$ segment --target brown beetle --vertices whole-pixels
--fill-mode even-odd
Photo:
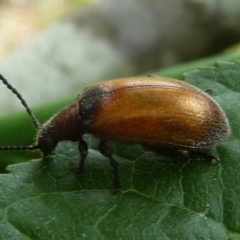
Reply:
[[[39,129],[36,145],[28,146],[11,146],[1,147],[0,150],[29,150],[40,149],[44,157],[52,152],[60,141],[68,140],[80,142],[78,146],[81,157],[77,172],[81,175],[84,171],[84,163],[88,150],[88,146],[82,136],[87,133],[91,134],[100,139],[99,146],[99,151],[105,156],[109,158],[111,164],[114,169],[114,188],[118,189],[121,187],[118,170],[118,162],[114,159],[110,150],[106,144],[107,141],[113,141],[125,144],[132,144],[137,143],[154,150],[161,150],[171,149],[179,151],[195,151],[200,152],[208,148],[214,144],[228,136],[230,132],[228,121],[224,113],[217,103],[206,93],[195,87],[181,81],[168,78],[156,77],[142,77],[119,79],[96,83],[86,88],[76,101],[63,109],[42,126],[33,114],[23,98],[7,81],[1,74],[0,78],[7,87],[19,98],[26,109],[37,129]]]

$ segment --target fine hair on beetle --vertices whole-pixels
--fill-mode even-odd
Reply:
[[[81,176],[84,172],[85,159],[88,153],[88,146],[83,137],[84,134],[91,134],[99,139],[98,148],[101,154],[108,158],[113,169],[114,176],[113,183],[114,190],[122,189],[119,174],[118,163],[106,143],[109,141],[118,142],[124,144],[139,144],[145,148],[159,153],[168,151],[173,152],[193,152],[201,154],[212,162],[216,162],[220,160],[210,153],[211,147],[218,142],[226,138],[230,133],[229,123],[224,113],[219,105],[205,92],[189,84],[175,79],[152,76],[144,77],[138,77],[119,79],[96,83],[85,88],[82,94],[78,96],[77,100],[61,110],[49,120],[42,125],[34,115],[26,102],[17,90],[0,74],[0,79],[17,97],[25,108],[33,123],[38,131],[36,144],[27,146],[0,146],[0,150],[33,150],[38,149],[43,153],[43,157],[48,156],[56,147],[58,142],[67,140],[77,142],[80,155],[80,161],[76,172]]]

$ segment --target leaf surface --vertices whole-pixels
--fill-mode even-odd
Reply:
[[[240,239],[240,144],[239,140],[240,132],[240,62],[234,63],[218,63],[214,68],[203,68],[185,75],[186,81],[204,90],[212,89],[212,96],[224,110],[229,120],[232,132],[230,137],[217,145],[215,149],[222,162],[217,165],[209,165],[201,158],[177,155],[171,157],[145,151],[139,146],[124,146],[112,143],[111,147],[120,165],[120,173],[123,189],[121,193],[115,194],[111,193],[112,179],[112,170],[107,159],[97,151],[97,141],[90,136],[86,136],[90,148],[86,164],[86,175],[78,178],[75,173],[79,158],[76,144],[65,142],[58,145],[55,155],[43,160],[35,160],[25,163],[10,165],[8,169],[9,173],[0,175],[0,239],[162,239],[201,239],[205,240]]]

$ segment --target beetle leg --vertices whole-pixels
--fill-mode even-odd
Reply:
[[[113,168],[114,172],[114,183],[113,181],[114,190],[119,191],[121,189],[121,185],[119,176],[119,172],[118,165],[119,165],[117,160],[115,160],[108,146],[107,146],[105,141],[100,141],[98,146],[99,148],[100,153],[106,157],[108,157],[110,162],[110,164]]]
[[[79,142],[78,146],[79,152],[81,156],[81,157],[76,173],[78,175],[83,175],[85,170],[84,168],[85,162],[86,156],[87,158],[88,150],[88,146],[86,142],[85,142],[82,138]]]
[[[201,153],[202,156],[205,160],[206,158],[207,163],[210,164],[214,165],[220,163],[220,159],[217,157],[213,155],[206,153]]]
[[[152,74],[148,74],[147,77],[159,77],[156,75]]]
[[[220,163],[220,159],[212,155],[210,155],[206,154],[205,156],[208,163],[211,164],[216,164]]]
[[[217,153],[215,148],[209,148],[211,149],[207,149],[202,153],[205,158],[209,164],[216,164],[220,163],[220,159],[217,157]]]
[[[197,152],[191,152],[189,153],[193,156],[199,156],[204,158],[207,162],[207,163],[215,165],[213,164],[216,164],[220,163],[220,159],[218,158],[216,152],[212,149],[210,149],[208,150]]]
[[[205,92],[210,95],[214,94],[213,93],[213,90],[211,89],[206,89]]]

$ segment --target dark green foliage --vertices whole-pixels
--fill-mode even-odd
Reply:
[[[9,173],[0,175],[0,239],[144,239],[159,239],[163,240],[176,239],[203,240],[240,239],[240,114],[240,62],[235,63],[219,63],[215,68],[206,68],[186,74],[186,81],[204,90],[211,89],[213,98],[221,105],[229,119],[233,135],[216,146],[216,151],[222,163],[218,165],[208,165],[203,159],[178,155],[170,157],[158,155],[151,152],[146,152],[139,146],[123,146],[116,144],[110,144],[120,164],[120,173],[123,186],[123,192],[116,194],[111,193],[112,171],[107,159],[96,150],[96,140],[88,136],[88,142],[90,146],[89,154],[86,163],[86,174],[82,177],[76,177],[75,172],[79,158],[77,150],[77,145],[67,142],[59,144],[55,155],[44,160],[33,160],[27,163],[16,164],[8,167]]]

